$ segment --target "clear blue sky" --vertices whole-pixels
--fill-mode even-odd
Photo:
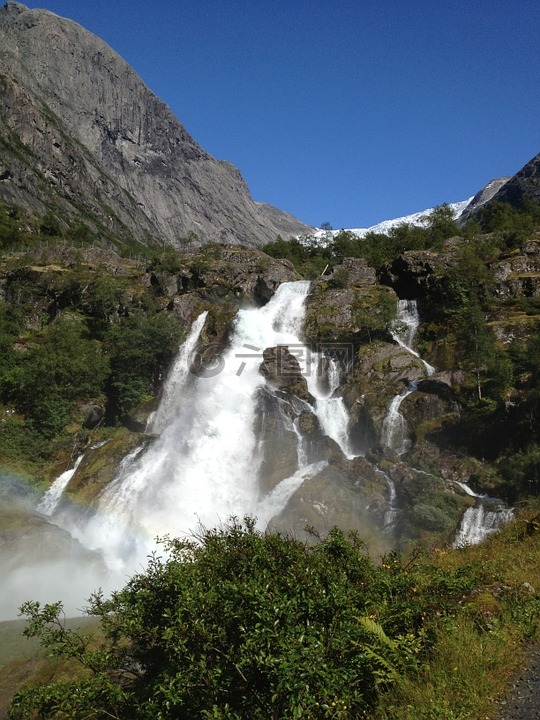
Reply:
[[[106,41],[130,63],[155,93],[165,100],[193,137],[209,152],[238,166],[256,199],[272,203],[310,224],[329,222],[335,227],[358,227],[471,196],[494,177],[513,173],[540,151],[540,2],[534,0],[156,0],[48,0],[24,3],[30,7],[42,7],[77,21]]]

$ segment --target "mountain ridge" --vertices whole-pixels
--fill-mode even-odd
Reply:
[[[257,245],[274,239],[287,226],[299,232],[309,227],[276,210],[272,220],[253,200],[239,170],[229,162],[216,159],[199,146],[169,108],[144,83],[135,72],[109,45],[76,23],[44,10],[30,10],[20,3],[9,2],[0,9],[0,80],[6,100],[0,112],[0,137],[4,148],[0,168],[2,198],[39,213],[52,208],[61,216],[81,218],[80,205],[90,207],[90,224],[104,227],[119,235],[131,235],[145,243],[164,241],[174,245],[180,237],[195,233],[200,240]]]

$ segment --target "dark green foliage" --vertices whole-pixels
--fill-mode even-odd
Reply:
[[[510,456],[501,463],[501,474],[504,479],[512,489],[515,498],[520,495],[538,495],[540,492],[540,444],[535,443],[530,445],[525,449]]]
[[[520,208],[514,208],[510,204],[498,202],[491,205],[480,212],[478,223],[485,232],[495,232],[499,234],[507,248],[518,247],[540,224],[540,207],[529,200],[524,199]]]
[[[84,286],[84,292],[80,295],[82,309],[86,313],[108,325],[112,320],[117,319],[118,315],[124,304],[124,298],[128,280],[125,278],[111,276],[102,271],[97,271]]]
[[[23,609],[31,622],[25,634],[40,637],[54,654],[79,660],[85,672],[67,682],[26,688],[14,699],[11,718],[127,717],[142,720],[212,718],[224,720],[343,719],[361,717],[375,705],[379,690],[400,681],[408,673],[416,673],[419,659],[430,647],[430,621],[458,612],[460,598],[478,582],[478,575],[467,568],[446,572],[391,554],[378,567],[369,559],[358,539],[334,529],[326,539],[311,547],[288,537],[256,533],[253,520],[247,517],[244,524],[234,521],[224,530],[203,531],[198,540],[166,540],[167,559],[152,557],[147,571],[131,579],[123,590],[106,599],[98,594],[91,601],[90,613],[100,618],[105,641],[99,644],[65,629],[59,621],[60,607],[27,603]]]
[[[105,348],[110,362],[109,393],[111,404],[109,411],[114,416],[122,416],[142,400],[156,391],[162,375],[177,350],[181,333],[180,326],[177,319],[165,313],[146,312],[141,310],[134,313],[128,317],[120,318],[119,322],[109,327],[104,339]]]
[[[108,364],[97,341],[88,339],[84,322],[75,316],[57,318],[45,331],[38,342],[17,357],[8,374],[4,372],[3,383],[4,399],[12,402],[43,436],[50,438],[59,433],[69,421],[71,408],[76,400],[99,397],[108,373]]]
[[[79,221],[74,221],[71,226],[67,231],[65,235],[68,242],[78,246],[81,245],[90,245],[97,242],[96,234],[83,222]]]
[[[285,241],[280,235],[275,242],[266,244],[262,250],[273,257],[289,260],[299,272],[309,279],[313,279],[322,273],[327,265],[332,264],[332,251],[330,247],[326,248],[320,247],[316,244],[304,243],[295,238]]]
[[[150,262],[150,268],[155,271],[170,273],[176,273],[181,269],[183,260],[182,255],[172,247],[166,247],[153,252]]]
[[[40,227],[40,231],[42,235],[53,237],[61,237],[63,233],[61,225],[57,217],[53,212],[49,211],[43,216]]]
[[[5,249],[11,247],[20,241],[21,233],[17,216],[8,206],[2,203],[0,206],[0,249]]]
[[[312,278],[321,273],[327,264],[331,266],[339,262],[345,257],[364,257],[372,267],[379,268],[405,251],[441,247],[445,239],[459,234],[457,226],[453,219],[453,212],[447,204],[434,209],[426,219],[426,225],[422,227],[404,224],[391,228],[387,234],[369,232],[362,238],[358,238],[353,232],[342,230],[334,235],[327,229],[323,248],[317,241],[307,238],[302,242],[292,237],[288,242],[279,237],[276,242],[265,245],[262,250],[273,256],[290,260],[305,277]]]

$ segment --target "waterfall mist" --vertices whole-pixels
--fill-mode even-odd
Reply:
[[[261,528],[282,508],[304,479],[318,473],[326,463],[309,461],[300,431],[296,428],[298,450],[296,468],[273,488],[263,492],[258,480],[261,453],[254,431],[259,392],[267,383],[259,371],[263,349],[284,344],[297,356],[305,376],[310,374],[309,359],[301,340],[305,301],[310,283],[301,281],[282,284],[265,307],[238,310],[228,348],[208,368],[198,362],[205,349],[198,346],[206,318],[206,312],[197,318],[180,350],[165,382],[159,407],[148,420],[149,438],[124,458],[113,481],[105,488],[89,508],[77,508],[63,500],[62,494],[77,468],[73,467],[57,479],[38,504],[37,510],[42,516],[42,530],[53,528],[77,550],[62,550],[59,575],[49,564],[46,574],[54,580],[42,592],[31,579],[36,569],[24,557],[19,557],[4,586],[13,588],[17,583],[26,589],[26,599],[56,600],[70,595],[69,585],[80,600],[68,603],[69,609],[82,608],[86,597],[100,585],[108,588],[122,586],[129,575],[144,568],[148,555],[156,548],[155,539],[166,534],[177,536],[192,535],[201,525],[212,527],[225,522],[232,516],[255,515]],[[332,366],[330,392],[317,400],[327,433],[336,433],[336,440],[346,448],[346,427],[348,419],[340,398],[330,398],[339,381],[337,370]],[[306,402],[302,412],[317,413]],[[77,558],[73,567],[68,557],[75,552]],[[89,572],[89,557],[95,567],[95,572]],[[83,588],[73,581],[75,577],[81,577]],[[81,561],[79,550],[87,558]]]
[[[351,486],[360,488],[364,480],[362,466],[350,443],[348,411],[339,393],[343,369],[333,356],[312,352],[301,341],[309,281],[283,283],[265,307],[239,309],[225,350],[201,346],[207,313],[199,314],[180,348],[163,387],[160,402],[137,446],[121,460],[113,480],[96,496],[89,508],[67,502],[65,493],[83,458],[77,458],[40,499],[28,498],[12,509],[14,536],[0,564],[2,587],[0,618],[14,618],[21,603],[32,598],[48,603],[63,599],[68,614],[80,614],[88,597],[100,586],[106,593],[123,586],[132,573],[142,571],[160,536],[191,536],[203,527],[214,527],[226,523],[231,516],[253,515],[261,531],[291,508],[300,508],[297,520],[305,518],[297,493],[303,484],[333,482],[325,487],[326,500],[311,496],[313,505],[328,515],[339,506],[333,496]],[[375,504],[381,519],[375,545],[394,539],[400,511],[398,494],[393,480],[384,471],[366,468],[377,497]],[[308,385],[305,393],[294,394],[273,385],[260,370],[264,350],[286,345],[288,360]],[[392,399],[381,429],[381,442],[403,455],[409,446],[406,423],[400,412],[401,403],[417,388],[414,381]],[[479,501],[476,507],[465,513],[456,543],[476,542],[508,515]],[[419,321],[415,301],[399,301],[397,322],[392,331],[395,341],[418,358],[412,346]],[[347,503],[353,503],[356,522],[370,523],[372,496],[356,507],[360,495],[347,495]],[[426,376],[435,370],[424,362]],[[279,363],[280,352],[268,355]],[[376,523],[364,532],[376,533]]]

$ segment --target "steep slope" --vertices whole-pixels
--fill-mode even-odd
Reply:
[[[498,192],[493,197],[491,202],[505,202],[518,207],[525,198],[537,204],[540,203],[540,154],[538,154],[504,184]]]
[[[9,2],[0,9],[0,84],[4,100],[0,109],[0,197],[31,210],[56,212],[59,216],[76,217],[117,235],[131,235],[144,242],[173,241],[194,231],[201,241],[219,241],[257,245],[274,239],[283,226],[255,204],[239,171],[229,163],[214,159],[197,144],[164,103],[149,90],[129,65],[101,40],[74,22],[42,10],[30,10],[20,3]],[[306,226],[294,220],[287,225],[297,232],[306,231]]]
[[[507,203],[517,208],[522,207],[524,199],[536,204],[540,204],[540,154],[538,154],[514,175],[493,180],[481,191],[475,196],[462,214],[461,219],[468,219],[477,215],[480,209],[487,208],[498,202]]]
[[[475,195],[458,218],[461,226],[470,217],[494,197],[494,196],[511,177],[502,177],[491,180],[482,190],[475,194]]]

